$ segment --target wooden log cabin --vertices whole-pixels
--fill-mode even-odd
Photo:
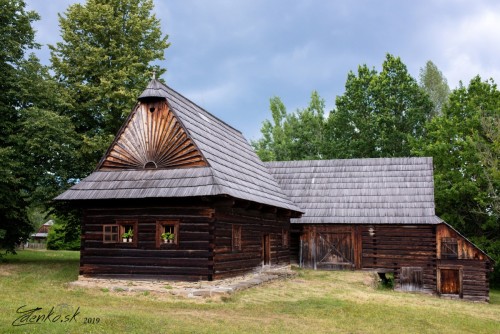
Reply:
[[[138,102],[94,172],[86,178],[56,198],[82,209],[82,224],[80,274],[87,276],[197,280],[210,280],[234,276],[266,266],[282,266],[294,261],[303,267],[318,269],[355,269],[394,273],[396,288],[400,290],[429,292],[456,298],[485,301],[489,299],[488,275],[494,262],[472,243],[435,215],[432,158],[366,159],[280,162],[262,163],[240,132],[212,115],[158,80],[152,80],[139,98]]]
[[[128,278],[148,278],[198,280],[212,280],[240,274],[264,266],[280,266],[289,264],[288,234],[290,218],[300,216],[301,210],[287,197],[239,131],[226,124],[189,100],[157,80],[152,80],[139,98],[138,102],[94,172],[55,199],[59,201],[66,201],[83,210],[82,224],[80,274],[90,276],[106,276]]]
[[[435,214],[432,158],[393,158],[389,159],[366,159],[276,162],[267,163],[269,169],[287,195],[306,212],[300,217],[292,218],[290,247],[293,261],[306,268],[323,269],[360,269],[376,271],[382,276],[389,272],[394,274],[396,289],[407,291],[422,291],[450,297],[479,301],[489,301],[489,288],[488,275],[493,265],[492,259]]]

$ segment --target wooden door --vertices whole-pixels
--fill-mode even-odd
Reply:
[[[400,273],[400,280],[401,290],[406,291],[421,291],[423,287],[423,271],[422,267],[402,267]]]
[[[346,232],[338,233],[319,232],[316,236],[316,267],[319,269],[352,269],[355,267],[354,258],[354,250],[351,233]]]
[[[263,265],[270,265],[271,263],[271,249],[270,236],[267,234],[262,236],[262,261]]]
[[[457,294],[457,295],[461,293],[461,287],[460,270],[456,269],[440,269],[440,293],[443,294]]]

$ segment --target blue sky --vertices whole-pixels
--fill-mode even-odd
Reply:
[[[155,0],[155,15],[160,19],[163,33],[168,34],[171,45],[166,51],[162,65],[168,69],[163,77],[170,86],[242,132],[248,140],[260,138],[261,123],[270,116],[269,99],[279,95],[290,112],[307,106],[312,91],[316,89],[326,101],[327,110],[334,108],[335,96],[343,94],[347,72],[357,70],[358,65],[365,64],[379,70],[387,52],[400,57],[414,78],[418,79],[419,70],[431,59],[444,74],[451,88],[457,87],[460,80],[466,84],[478,73],[484,79],[491,78],[500,83],[500,2],[475,0],[422,0],[418,1],[384,0],[334,0]],[[85,1],[71,0],[26,0],[27,7],[41,14],[41,20],[34,24],[37,34],[37,41],[44,46],[36,52],[43,63],[49,64],[48,45],[60,41],[57,13],[63,13],[70,4]]]

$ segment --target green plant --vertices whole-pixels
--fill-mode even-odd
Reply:
[[[47,242],[47,249],[52,250],[80,250],[80,228],[72,229],[74,228],[69,227],[70,223],[66,219],[59,217],[55,217],[55,223],[50,229],[48,233]]]
[[[174,240],[175,236],[173,233],[169,232],[166,232],[161,234],[161,239],[165,241],[166,240]]]
[[[130,227],[129,230],[126,232],[122,234],[122,238],[126,238],[127,239],[132,238],[134,234],[132,229]]]

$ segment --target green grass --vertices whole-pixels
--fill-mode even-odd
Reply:
[[[284,281],[278,281],[237,293],[229,297],[217,299],[192,300],[175,297],[168,293],[135,293],[102,289],[80,289],[67,287],[66,283],[75,280],[78,274],[79,252],[51,251],[21,251],[15,256],[8,256],[6,262],[0,264],[0,333],[238,333],[411,333],[500,333],[500,291],[491,291],[489,304],[440,299],[429,295],[401,293],[375,287],[369,274],[361,272],[326,272],[299,270],[296,278]],[[47,312],[52,306],[64,305],[67,309],[81,307],[76,323],[49,323],[16,327],[10,325],[17,318],[16,311],[22,305],[41,307]],[[99,324],[83,324],[84,318],[100,318]]]

